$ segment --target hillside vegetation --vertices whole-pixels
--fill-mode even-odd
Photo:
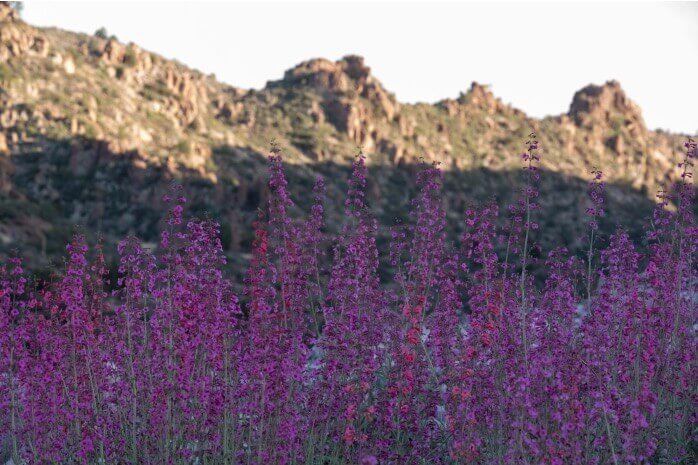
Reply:
[[[244,261],[252,238],[251,225],[268,196],[263,167],[272,142],[282,149],[292,192],[300,207],[309,207],[312,182],[318,174],[326,178],[329,203],[340,207],[349,167],[360,149],[367,157],[369,172],[369,199],[381,225],[380,238],[388,237],[385,227],[406,219],[413,190],[408,181],[420,160],[439,162],[444,174],[444,201],[449,224],[456,224],[469,203],[496,195],[499,205],[510,203],[521,179],[520,143],[534,130],[539,136],[542,153],[543,195],[544,246],[559,242],[575,250],[587,203],[584,188],[591,169],[602,166],[608,185],[608,209],[615,223],[602,221],[602,230],[611,231],[617,222],[628,227],[634,238],[640,237],[641,221],[650,214],[657,190],[675,178],[674,169],[681,156],[682,136],[647,129],[638,106],[627,97],[617,81],[587,86],[573,95],[568,113],[537,120],[501,101],[482,85],[474,82],[458,96],[430,104],[403,104],[384,88],[360,56],[347,56],[338,61],[313,59],[300,64],[259,90],[240,89],[138,47],[112,39],[26,25],[5,3],[0,8],[0,256],[8,257],[16,248],[26,251],[31,269],[45,269],[61,261],[65,243],[77,228],[93,240],[101,235],[111,255],[116,238],[132,232],[148,244],[158,236],[163,208],[161,199],[173,180],[183,184],[194,216],[210,216],[220,222],[225,253],[235,262]],[[330,230],[338,224],[330,218]]]

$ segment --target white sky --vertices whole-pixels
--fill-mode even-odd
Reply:
[[[535,117],[566,112],[574,92],[588,84],[617,78],[630,98],[639,104],[649,127],[695,134],[698,129],[698,3],[537,3],[337,2],[307,3],[293,2],[216,3],[200,2],[52,2],[26,1],[23,16],[28,23],[90,33],[102,26],[123,41],[132,41],[146,49],[180,61],[238,87],[261,88],[267,80],[279,79],[285,70],[302,61],[315,57],[338,59],[349,53],[363,55],[379,80],[403,102],[432,102],[457,95],[473,81],[491,85],[494,94]]]

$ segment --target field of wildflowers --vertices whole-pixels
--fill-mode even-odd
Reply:
[[[588,253],[580,258],[563,249],[541,250],[536,244],[540,146],[532,133],[522,157],[524,182],[518,201],[502,213],[493,201],[463,212],[467,231],[457,242],[448,241],[440,195],[442,174],[437,165],[424,166],[415,178],[420,192],[411,205],[412,222],[392,227],[388,262],[394,275],[388,280],[379,278],[378,226],[365,199],[367,175],[364,157],[356,157],[345,203],[345,222],[337,238],[325,234],[322,179],[315,182],[313,207],[304,221],[293,220],[281,156],[274,150],[269,159],[270,204],[255,226],[254,249],[241,296],[226,277],[218,225],[209,220],[184,220],[185,199],[175,187],[169,196],[170,208],[157,252],[146,250],[135,237],[121,241],[118,283],[110,283],[101,250],[77,235],[68,247],[65,271],[55,283],[36,283],[25,274],[19,257],[0,266],[0,431],[14,464],[317,464],[634,464],[697,463],[698,275],[696,264],[698,233],[693,212],[695,141],[688,139],[679,184],[661,194],[643,245],[637,245],[619,228],[599,251],[597,218],[604,215],[604,183],[600,170],[589,175]],[[497,230],[496,217],[508,216],[508,228]]]

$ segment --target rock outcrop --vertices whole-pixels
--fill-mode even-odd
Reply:
[[[0,2],[0,22],[13,22],[19,20],[19,15],[15,9],[14,9],[9,2]]]
[[[360,56],[351,55],[335,62],[324,59],[315,59],[304,62],[287,71],[282,80],[269,83],[268,87],[301,88],[311,88],[322,97],[322,116],[318,108],[312,110],[316,120],[327,120],[339,131],[347,135],[352,142],[368,151],[374,151],[378,137],[377,128],[379,122],[391,123],[399,113],[400,105],[392,94],[385,90],[381,83],[374,77]]]
[[[639,107],[628,98],[618,82],[611,80],[600,86],[592,84],[583,88],[575,93],[567,115],[579,126],[591,127],[596,126],[607,126],[617,124],[635,127],[638,132],[647,130]]]
[[[10,57],[17,57],[27,54],[35,55],[41,57],[47,57],[49,50],[49,44],[45,36],[33,28],[27,25],[19,19],[17,12],[12,8],[8,2],[0,2],[0,63],[6,62]]]

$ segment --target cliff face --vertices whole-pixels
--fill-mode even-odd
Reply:
[[[359,147],[367,154],[371,171],[371,195],[376,211],[384,225],[406,216],[410,191],[409,176],[418,160],[438,161],[446,171],[446,203],[453,222],[458,220],[466,203],[496,195],[503,204],[516,194],[522,144],[529,132],[538,132],[543,150],[544,189],[551,198],[542,207],[549,230],[540,240],[576,246],[585,207],[584,184],[592,167],[602,168],[609,183],[609,202],[619,221],[634,229],[650,207],[655,191],[675,178],[674,167],[681,155],[682,136],[647,130],[638,106],[628,99],[617,82],[588,86],[574,94],[568,114],[538,120],[502,102],[484,86],[474,83],[458,97],[432,104],[401,104],[373,75],[360,56],[348,56],[338,61],[314,59],[300,64],[259,90],[238,89],[131,44],[53,29],[39,29],[22,22],[6,4],[0,2],[0,257],[17,248],[30,255],[32,266],[44,267],[63,253],[63,245],[78,224],[90,234],[101,234],[107,243],[131,232],[150,242],[155,238],[163,211],[160,199],[172,179],[184,183],[194,215],[205,212],[221,221],[225,245],[236,260],[251,239],[249,225],[266,196],[264,160],[272,139],[284,150],[293,191],[301,207],[305,205],[313,176],[325,175],[329,184],[329,210],[340,211],[347,167]]]

